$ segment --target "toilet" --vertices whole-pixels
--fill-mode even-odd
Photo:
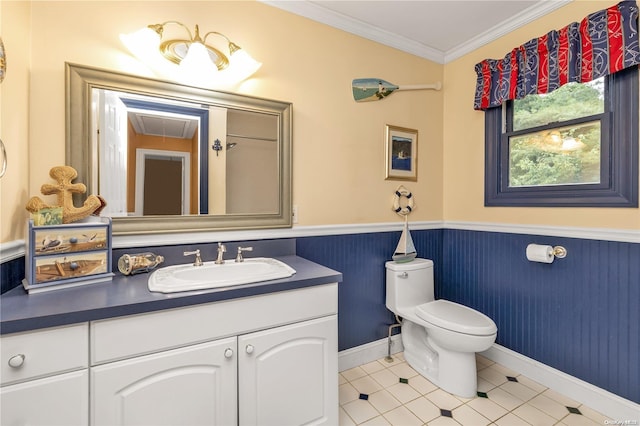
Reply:
[[[474,309],[447,300],[435,300],[433,265],[432,260],[416,258],[408,263],[386,262],[386,307],[402,319],[401,334],[406,362],[423,376],[445,391],[466,398],[475,397],[477,390],[477,374],[475,353],[486,350],[494,343],[497,333],[497,327],[493,320]]]

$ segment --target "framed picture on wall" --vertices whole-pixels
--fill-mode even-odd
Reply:
[[[389,125],[386,125],[385,151],[386,167],[385,180],[396,180],[417,181],[417,157],[418,131],[413,129],[406,128]]]

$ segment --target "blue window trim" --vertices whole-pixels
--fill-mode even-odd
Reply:
[[[608,119],[603,119],[603,142],[601,160],[601,184],[565,185],[509,188],[508,183],[508,143],[503,136],[503,108],[496,107],[485,111],[485,206],[571,207],[638,207],[638,131],[639,121],[638,98],[638,67],[632,67],[607,76],[609,109]]]

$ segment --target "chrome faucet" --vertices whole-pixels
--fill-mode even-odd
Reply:
[[[200,253],[200,250],[198,249],[194,251],[185,251],[183,254],[184,256],[195,255],[195,261],[193,265],[194,266],[202,266],[203,264]]]
[[[224,263],[224,259],[223,256],[226,251],[226,246],[220,242],[218,243],[217,254],[217,259],[215,260],[215,264],[222,264]]]
[[[244,260],[242,253],[244,251],[253,251],[253,247],[240,247],[239,245],[238,249],[237,254],[235,261],[236,262],[243,262]]]

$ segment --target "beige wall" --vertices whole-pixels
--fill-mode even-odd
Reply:
[[[610,6],[616,2],[592,1],[574,1],[568,5],[489,44],[445,66],[444,133],[444,218],[448,221],[464,221],[561,226],[631,229],[640,229],[640,210],[636,208],[560,208],[484,207],[484,112],[473,111],[473,99],[476,78],[474,65],[486,58],[501,58],[513,48],[529,40],[543,35],[552,30],[561,28],[574,21],[579,21],[589,14]]]
[[[220,2],[149,1],[139,2],[104,1],[100,2],[5,1],[0,4],[3,40],[9,55],[9,71],[2,88],[2,134],[12,162],[6,177],[2,179],[1,242],[23,238],[24,205],[30,196],[39,195],[41,183],[49,182],[48,169],[65,162],[64,93],[64,61],[148,76],[154,75],[130,55],[119,40],[119,33],[129,33],[148,24],[176,19],[190,26],[199,24],[202,31],[216,30],[226,34],[264,64],[256,75],[232,91],[293,102],[294,107],[293,200],[299,210],[299,225],[313,225],[392,222],[400,219],[391,211],[392,193],[402,181],[384,181],[384,125],[390,124],[419,130],[418,181],[404,184],[414,193],[417,208],[410,219],[417,221],[440,220],[640,229],[639,209],[483,208],[484,138],[483,113],[472,110],[475,79],[474,64],[487,57],[498,58],[517,45],[614,3],[577,1],[486,46],[444,66],[399,51],[253,1]],[[351,79],[376,76],[398,84],[419,84],[443,80],[444,91],[399,92],[380,102],[356,103],[351,97]]]
[[[419,130],[419,181],[405,184],[415,194],[417,207],[412,220],[442,220],[442,93],[431,91],[406,92],[395,94],[381,102],[357,103],[352,100],[351,84],[352,78],[377,77],[399,84],[431,83],[442,79],[443,66],[256,2],[148,2],[69,2],[31,2],[32,18],[31,106],[29,116],[31,127],[29,146],[34,153],[28,165],[31,179],[29,195],[38,195],[41,184],[49,181],[48,169],[65,162],[64,91],[64,61],[149,76],[150,72],[142,67],[121,44],[118,34],[132,32],[150,23],[177,20],[189,25],[199,24],[201,31],[218,31],[226,34],[264,64],[255,76],[232,91],[293,102],[293,123],[294,203],[298,205],[300,225],[390,222],[401,220],[392,210],[393,193],[401,182],[384,180],[384,135],[385,123]],[[3,241],[17,236],[3,235]]]
[[[2,1],[0,5],[0,30],[7,58],[7,69],[5,78],[0,87],[0,136],[6,148],[8,163],[6,173],[0,180],[0,242],[24,238],[25,221],[28,216],[24,207],[29,197],[29,122],[28,118],[29,98],[30,38],[30,4],[25,2],[11,2]]]

